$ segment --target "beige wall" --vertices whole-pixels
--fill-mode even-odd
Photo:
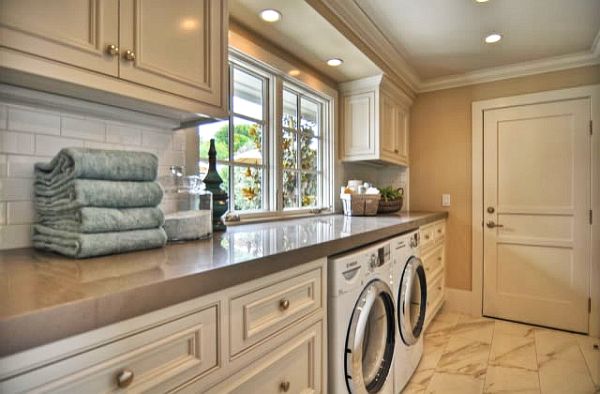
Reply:
[[[432,92],[418,94],[411,110],[410,170],[411,210],[448,210],[449,214],[447,234],[447,286],[467,290],[471,288],[471,113],[471,102],[481,100],[600,83],[600,65],[543,74]],[[441,207],[441,193],[450,193],[452,200],[451,207]]]

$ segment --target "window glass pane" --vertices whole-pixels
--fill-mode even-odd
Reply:
[[[234,135],[233,160],[237,162],[249,164],[259,165],[263,164],[262,133],[262,125],[239,118],[234,118]]]
[[[283,135],[282,147],[283,153],[283,168],[287,168],[294,169],[297,167],[297,136],[295,133],[283,130]]]
[[[286,127],[296,129],[297,125],[297,95],[287,90],[283,90],[283,127]]]
[[[318,178],[317,174],[309,173],[302,173],[301,175],[302,207],[308,207],[317,205],[318,182]]]
[[[301,153],[301,169],[307,171],[317,171],[318,167],[318,151],[319,139],[307,134],[301,134],[300,140],[301,146],[300,145]]]
[[[318,103],[314,102],[302,97],[301,100],[301,130],[304,132],[308,132],[318,136],[318,128],[319,124],[320,106]]]
[[[283,171],[283,200],[284,208],[293,208],[298,207],[298,194],[296,180],[297,180],[297,176],[296,172],[288,171]]]
[[[229,121],[220,121],[218,122],[202,125],[198,127],[199,139],[199,157],[204,159],[208,158],[208,152],[210,144],[210,139],[215,138],[215,145],[217,152],[217,160],[229,160]]]
[[[261,79],[234,67],[233,76],[234,81],[233,110],[234,113],[241,114],[256,119],[263,120],[263,87],[264,81]]]
[[[263,170],[261,168],[233,166],[234,176],[234,210],[258,210],[262,208],[262,175]]]

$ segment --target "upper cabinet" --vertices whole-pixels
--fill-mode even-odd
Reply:
[[[345,161],[367,161],[408,166],[409,161],[408,145],[409,131],[409,110],[412,102],[406,94],[384,77],[378,76],[340,84],[342,101],[341,132],[341,159]]]
[[[152,108],[165,107],[165,114],[173,114],[183,120],[200,114],[215,117],[224,117],[227,113],[227,27],[228,13],[226,0],[179,0],[175,3],[169,0],[1,0],[0,5],[0,65],[4,81],[79,97],[148,111]],[[114,100],[115,96],[132,100]],[[39,76],[49,80],[39,83]]]

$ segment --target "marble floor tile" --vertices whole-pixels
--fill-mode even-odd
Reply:
[[[535,344],[534,338],[525,337],[502,334],[495,332],[491,346],[490,357],[489,361],[490,365],[517,368],[532,371],[537,371],[538,367]]]
[[[500,320],[496,320],[495,323],[494,334],[500,334],[516,336],[534,339],[536,327],[531,326],[524,324],[516,323]]]
[[[435,371],[435,366],[432,368],[422,368],[419,366],[402,392],[403,394],[410,393],[424,393],[428,386]]]
[[[593,381],[596,386],[598,386],[598,390],[600,393],[600,338],[598,338],[587,336],[580,335],[576,337]],[[598,347],[594,347],[595,343]]]
[[[473,378],[480,378],[485,375],[490,351],[490,344],[468,339],[461,337],[455,336],[450,339],[444,352],[437,365],[436,372],[442,372],[467,375]]]
[[[463,394],[478,394],[483,392],[484,382],[483,378],[475,378],[468,375],[439,372],[436,372],[432,377],[428,387],[427,386],[426,393]]]
[[[452,335],[487,343],[491,343],[494,330],[494,320],[486,318],[477,318],[466,316],[461,316],[452,331]]]
[[[490,365],[486,373],[484,389],[484,393],[540,393],[539,381],[537,371],[533,371],[520,368],[516,368],[500,366],[494,366]]]
[[[595,392],[595,388],[586,365],[582,357],[579,361],[564,359],[551,359],[539,365],[539,377],[542,393],[547,394],[583,393],[590,394]]]
[[[536,330],[535,335],[536,351],[538,359],[538,364],[540,365],[547,361],[556,359],[581,361],[583,356],[581,351],[575,334],[545,329]]]

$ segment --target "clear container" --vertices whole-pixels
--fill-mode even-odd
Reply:
[[[184,176],[182,166],[171,166],[171,175],[161,177],[159,181],[165,192],[165,198],[163,203],[165,214],[165,223],[164,228],[170,241],[180,241],[211,238],[212,234],[212,193],[206,190],[200,176]]]

